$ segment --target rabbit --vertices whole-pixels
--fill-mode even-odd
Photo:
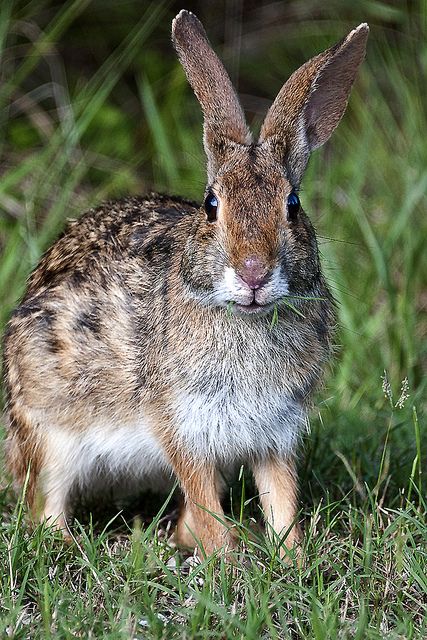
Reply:
[[[365,54],[369,26],[361,24],[336,45],[306,62],[286,81],[264,119],[257,142],[253,140],[227,72],[210,45],[202,25],[193,13],[182,9],[172,23],[172,42],[204,114],[204,146],[207,158],[207,184],[203,205],[177,197],[154,194],[109,202],[68,223],[66,231],[44,255],[28,281],[27,291],[8,323],[4,339],[4,375],[6,394],[7,464],[18,487],[26,483],[26,497],[31,513],[67,532],[71,493],[77,486],[84,496],[98,486],[119,485],[125,492],[146,486],[160,493],[177,480],[184,499],[174,536],[177,546],[200,548],[205,555],[236,546],[235,536],[224,516],[221,501],[225,476],[245,463],[253,474],[267,528],[286,552],[299,544],[302,535],[298,525],[296,455],[312,400],[331,354],[335,323],[335,304],[321,271],[315,232],[297,196],[311,151],[327,141],[344,113],[354,79]]]

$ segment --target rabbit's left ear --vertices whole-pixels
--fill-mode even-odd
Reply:
[[[359,67],[364,58],[369,28],[364,22],[346,36],[343,40],[324,52],[314,57],[296,71],[284,85],[268,112],[261,130],[259,143],[269,145],[278,160],[284,164],[290,181],[293,186],[298,186],[306,167],[310,152],[324,143],[330,136],[338,124],[345,110],[351,89]]]
[[[229,77],[223,65],[211,47],[203,26],[194,14],[185,10],[181,10],[172,23],[172,40],[188,79],[201,105],[204,116],[204,145],[208,160],[208,173],[211,181],[219,166],[225,161],[228,152],[234,144],[249,144],[253,141],[245,121],[243,111]]]

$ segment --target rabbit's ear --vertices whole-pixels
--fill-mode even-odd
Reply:
[[[203,26],[194,14],[183,9],[172,22],[172,40],[188,79],[201,105],[204,116],[204,144],[206,153],[208,157],[208,169],[211,179],[218,168],[224,161],[228,150],[233,143],[248,145],[252,142],[251,135],[247,127],[242,109],[229,77],[223,65],[211,47]]]
[[[307,164],[310,152],[326,142],[338,124],[345,110],[351,89],[359,66],[364,58],[369,28],[367,24],[363,23],[353,30],[341,41],[334,46],[310,60],[296,71],[283,86],[267,114],[261,130],[259,143],[268,144],[278,158],[285,166],[289,179],[294,186],[298,186]]]

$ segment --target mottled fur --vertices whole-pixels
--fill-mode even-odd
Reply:
[[[225,71],[208,42],[202,26],[193,15],[182,10],[173,23],[173,40],[204,112],[210,188],[219,201],[217,222],[208,223],[204,208],[182,199],[155,194],[108,203],[71,222],[62,237],[49,249],[29,279],[27,292],[8,323],[4,344],[8,461],[18,485],[23,483],[29,468],[28,501],[35,508],[37,490],[44,499],[43,516],[64,527],[71,490],[91,491],[98,482],[120,485],[125,491],[142,485],[162,491],[177,477],[186,501],[176,532],[177,543],[191,545],[198,538],[207,553],[234,542],[230,533],[209,511],[221,516],[221,473],[247,462],[253,469],[266,517],[278,534],[289,529],[288,547],[299,537],[297,527],[292,527],[296,506],[295,448],[304,427],[312,393],[319,383],[329,354],[334,320],[333,305],[320,268],[315,232],[302,208],[294,221],[287,220],[286,199],[305,165],[308,150],[327,139],[343,113],[368,30],[362,25],[334,48],[313,59],[292,76],[270,109],[257,144],[252,143],[238,100]],[[260,283],[253,286],[246,282],[255,274]],[[337,81],[329,71],[337,60]],[[272,325],[272,312],[277,307],[277,321]],[[292,309],[284,298],[292,295]],[[339,96],[331,108],[331,95]]]

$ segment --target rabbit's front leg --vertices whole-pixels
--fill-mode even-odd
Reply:
[[[183,510],[179,519],[174,536],[174,541],[178,546],[191,547],[200,546],[203,552],[208,555],[223,547],[230,548],[234,545],[233,539],[225,523],[225,518],[220,501],[220,484],[217,470],[213,464],[205,462],[192,462],[186,457],[178,458],[175,452],[173,459],[173,465],[184,495],[184,501]]]
[[[253,467],[254,478],[259,491],[261,504],[267,524],[269,535],[285,536],[284,544],[289,550],[300,540],[300,530],[297,522],[295,524],[297,495],[297,478],[295,466],[295,462],[292,457],[284,458],[273,456],[256,462]],[[281,554],[286,556],[286,550],[282,549]]]

